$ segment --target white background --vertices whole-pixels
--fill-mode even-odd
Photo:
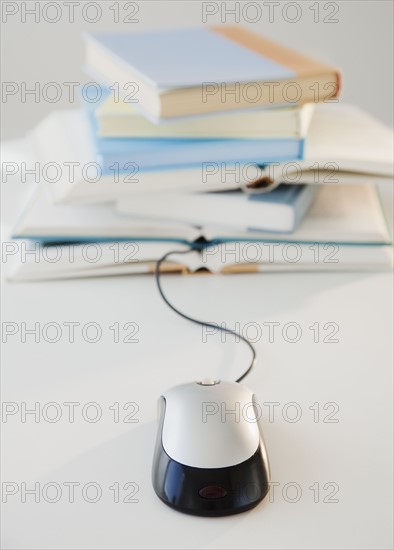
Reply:
[[[387,124],[392,126],[393,114],[393,77],[391,68],[393,64],[393,4],[391,0],[383,1],[351,1],[319,2],[318,23],[313,23],[318,13],[310,8],[318,3],[311,1],[296,1],[298,8],[291,8],[291,2],[277,2],[279,6],[271,6],[274,21],[270,22],[270,6],[273,2],[259,1],[260,12],[253,8],[253,2],[239,2],[239,22],[253,30],[317,58],[341,67],[344,77],[343,99],[365,108]],[[203,21],[202,3],[198,1],[139,1],[138,23],[114,23],[113,0],[98,1],[102,12],[99,16],[94,6],[85,11],[88,19],[100,18],[96,23],[89,23],[82,17],[85,0],[79,2],[75,9],[75,23],[68,23],[68,10],[64,5],[60,11],[61,19],[56,23],[49,23],[44,20],[56,18],[57,12],[52,8],[43,8],[51,2],[41,0],[36,23],[33,16],[26,15],[26,23],[23,19],[22,3],[31,9],[35,2],[10,2],[18,6],[18,13],[7,18],[7,24],[2,24],[2,79],[6,82],[14,82],[21,86],[23,81],[30,90],[37,81],[43,86],[50,82],[86,82],[90,80],[83,74],[84,52],[81,31],[120,30],[201,25]],[[58,103],[51,104],[44,101],[35,104],[34,96],[28,96],[25,104],[21,103],[21,93],[10,97],[2,106],[2,123],[3,137],[19,137],[21,133],[35,125],[45,113],[57,107],[70,107],[66,91]],[[234,23],[236,15],[226,14],[225,8],[234,9],[235,2],[211,2],[219,7],[218,13],[207,18],[207,24]],[[120,21],[132,11],[126,2],[120,2]],[[287,21],[299,18],[293,23]],[[338,19],[337,23],[327,22]],[[248,19],[256,22],[248,23]]]

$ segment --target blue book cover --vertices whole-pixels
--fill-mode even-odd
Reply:
[[[302,160],[304,151],[304,140],[296,138],[270,139],[217,139],[151,138],[102,138],[97,136],[96,121],[93,114],[89,113],[92,137],[97,161],[101,166],[104,173],[111,172],[116,164],[120,172],[124,171],[128,172],[128,163],[134,163],[139,166],[139,171],[145,171],[182,168],[189,166],[197,166],[207,162],[227,163],[244,162],[251,162],[260,164],[293,160]]]
[[[281,184],[269,193],[248,195],[248,200],[267,204],[271,203],[286,206],[292,207],[294,214],[293,226],[292,231],[295,230],[304,218],[308,211],[318,190],[316,186],[312,185],[295,185]],[[249,231],[258,231],[260,230],[253,227],[249,227]]]
[[[143,31],[122,33],[114,32],[108,33],[104,32],[84,34],[87,41],[92,41],[119,61],[124,67],[129,69],[152,86],[159,89],[193,87],[205,82],[243,82],[274,81],[282,79],[289,79],[296,76],[294,71],[222,35],[207,27]]]
[[[303,141],[295,139],[239,140],[159,139],[118,139],[96,138],[97,160],[102,167],[104,172],[109,172],[115,163],[119,164],[120,171],[127,170],[126,164],[132,162],[138,165],[140,171],[146,171],[200,165],[205,162],[229,163],[242,162],[251,162],[259,164],[302,159]]]

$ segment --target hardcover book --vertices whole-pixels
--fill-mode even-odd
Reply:
[[[110,88],[116,85],[119,92],[154,121],[175,117],[261,107],[321,102],[337,97],[340,87],[340,75],[337,69],[282,46],[238,26],[217,26],[185,29],[157,30],[120,33],[94,33],[85,35],[87,69],[101,84]]]

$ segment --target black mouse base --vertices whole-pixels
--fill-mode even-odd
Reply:
[[[160,445],[156,452],[152,479],[154,489],[158,497],[165,503],[178,511],[194,515],[214,517],[237,514],[251,509],[260,503],[269,492],[269,471],[260,446],[254,455],[242,463],[233,466],[222,468],[197,468],[181,464],[171,459]]]
[[[233,515],[242,513],[252,509],[258,505],[264,498],[263,496],[259,501],[252,502],[254,503],[239,508],[234,509],[211,509],[207,510],[203,509],[198,509],[185,508],[177,506],[164,499],[159,496],[160,500],[174,510],[185,514],[203,517],[220,517]]]

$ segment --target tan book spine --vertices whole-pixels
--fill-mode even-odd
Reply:
[[[341,86],[341,75],[339,70],[331,66],[276,43],[248,30],[235,26],[213,26],[211,28],[214,32],[223,36],[277,63],[282,65],[295,72],[298,77],[303,77],[318,76],[332,73],[336,80],[336,92],[330,97],[333,98],[339,94]]]

